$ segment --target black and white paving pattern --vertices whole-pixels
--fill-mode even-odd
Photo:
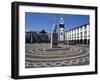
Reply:
[[[64,45],[60,45],[60,47],[58,48],[50,48],[50,44],[26,44],[25,51],[25,67],[28,68],[32,68],[47,67],[52,67],[67,66],[73,66],[88,65],[89,63],[89,47],[81,46],[74,46]]]

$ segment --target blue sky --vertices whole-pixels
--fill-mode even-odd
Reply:
[[[26,12],[25,15],[25,23],[26,31],[40,31],[44,29],[45,31],[50,33],[52,29],[52,25],[55,24],[57,24],[57,30],[59,30],[59,21],[62,16],[64,19],[65,27],[65,31],[69,30],[69,29],[77,27],[81,25],[89,23],[89,16],[87,15],[79,15],[65,14],[58,14],[44,13],[40,13]]]

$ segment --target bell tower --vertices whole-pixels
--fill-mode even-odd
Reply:
[[[59,24],[59,42],[64,42],[65,38],[64,34],[65,36],[64,29],[64,20],[61,16]]]

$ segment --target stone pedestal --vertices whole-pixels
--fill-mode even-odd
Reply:
[[[52,48],[57,47],[58,47],[58,33],[53,33],[52,36]]]

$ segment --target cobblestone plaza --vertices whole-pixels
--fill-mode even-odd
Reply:
[[[63,17],[60,17],[60,18],[57,23],[53,23],[52,27],[49,28],[52,28],[50,32],[46,31],[45,30],[47,29],[42,29],[42,31],[37,31],[39,30],[26,32],[26,34],[25,39],[26,37],[25,44],[25,67],[28,68],[32,68],[47,67],[51,67],[68,66],[76,66],[85,65],[89,65],[89,53],[90,37],[90,27],[88,19],[89,18],[87,15],[87,20],[86,24],[81,25],[81,23],[79,26],[72,28],[71,29],[66,31],[66,22]],[[73,15],[76,17],[79,17],[77,16]],[[84,17],[83,15],[82,17]]]
[[[89,63],[89,47],[85,45],[77,46],[78,45],[74,46],[61,44],[60,43],[58,48],[50,48],[50,44],[49,43],[47,44],[43,43],[39,44],[37,43],[33,43],[35,44],[26,44],[26,48],[25,46],[26,50],[25,67],[27,68],[31,68],[46,67],[51,67],[66,66],[73,66],[88,65]]]

